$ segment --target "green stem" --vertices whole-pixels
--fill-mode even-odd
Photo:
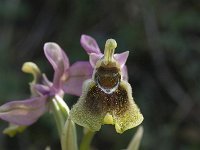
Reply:
[[[128,146],[127,150],[138,150],[140,145],[144,130],[142,126],[140,126],[137,130],[134,136]]]
[[[52,108],[51,106],[51,109],[53,113],[54,118],[56,122],[57,127],[59,135],[60,136],[61,136],[62,130],[64,123],[64,118],[57,103],[55,98],[53,98],[51,104]]]
[[[77,142],[76,129],[74,122],[70,119],[70,118],[69,116],[64,126],[61,136],[61,144],[62,150],[78,150]]]
[[[80,150],[89,150],[90,148],[90,144],[94,136],[95,132],[93,132],[87,129],[84,130],[87,130],[85,133],[83,138],[82,139],[80,146]]]
[[[65,102],[64,101],[61,97],[56,95],[52,100],[51,103],[51,107],[53,114],[53,115],[55,119],[59,135],[61,138],[62,131],[65,123],[67,119],[69,113],[69,109]]]
[[[77,141],[76,132],[76,128],[74,122],[70,119],[69,115],[69,111],[70,111],[67,105],[64,101],[60,96],[56,95],[53,99],[52,97],[52,110],[56,123],[60,138],[60,139],[62,150],[78,150]]]
[[[69,115],[69,110],[70,112],[69,108],[65,102],[61,97],[56,95],[55,97],[57,101],[58,107],[59,105],[60,111],[61,111],[63,115],[66,119],[65,118],[65,122],[66,120],[67,119]]]

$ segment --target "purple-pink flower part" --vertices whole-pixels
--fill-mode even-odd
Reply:
[[[80,41],[81,45],[87,53],[89,56],[90,63],[93,68],[95,67],[97,61],[103,57],[104,56],[101,52],[99,47],[95,39],[88,35],[83,34],[81,37]],[[122,53],[116,54],[114,54],[114,58],[115,58],[117,62],[119,62],[120,65],[122,69],[122,76],[123,80],[128,80],[128,76],[127,69],[125,64],[129,55],[129,51],[127,51]]]
[[[48,108],[48,103],[52,98],[56,96],[63,97],[64,93],[80,96],[81,95],[82,85],[83,81],[91,77],[92,73],[92,68],[89,62],[83,61],[79,61],[75,63],[70,67],[69,60],[65,53],[58,44],[50,42],[44,45],[44,52],[46,57],[54,69],[54,73],[53,82],[49,81],[44,74],[39,76],[40,80],[39,79],[37,83],[31,84],[31,89],[37,94],[31,98],[19,101],[12,101],[0,106],[0,118],[13,124],[20,125],[30,125],[34,123]],[[32,70],[29,67],[28,70]]]

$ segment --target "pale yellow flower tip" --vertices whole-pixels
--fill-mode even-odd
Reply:
[[[112,124],[113,126],[114,123],[113,118],[111,114],[107,113],[105,117],[104,118],[104,124]]]
[[[37,79],[40,75],[41,77],[41,72],[37,65],[35,63],[31,62],[25,62],[22,67],[22,70],[23,72],[32,74],[34,77],[33,83],[34,81],[35,83]]]
[[[127,112],[123,115],[119,117],[115,120],[114,119],[115,123],[115,128],[118,134],[119,132],[120,134],[127,130],[135,127],[139,125],[143,122],[144,118],[142,114],[140,112],[139,108],[135,104],[131,106],[129,110],[127,110]]]
[[[19,133],[23,132],[26,128],[26,126],[21,126],[13,124],[9,124],[9,126],[3,130],[3,133],[9,135],[10,137],[14,137],[17,133]]]
[[[104,64],[107,65],[108,63],[113,61],[113,57],[114,55],[115,49],[117,46],[117,42],[113,39],[108,39],[105,44],[104,57]]]
[[[117,133],[121,133],[120,134],[129,129],[131,129],[141,124],[144,119],[143,115],[139,112],[136,112],[138,113],[134,115],[136,116],[132,115],[134,116],[130,116],[127,114],[123,117],[125,118],[119,118],[119,120],[115,122],[115,131],[116,129]],[[132,113],[131,111],[129,112],[129,111],[126,113]]]
[[[115,49],[117,46],[117,42],[113,39],[108,39],[105,44],[105,48],[110,49]]]

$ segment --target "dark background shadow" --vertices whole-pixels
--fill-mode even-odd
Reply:
[[[88,56],[81,47],[79,42],[81,34],[88,34],[94,37],[98,42],[101,49],[103,49],[105,40],[113,37],[118,43],[117,52],[130,51],[130,55],[127,62],[129,74],[129,81],[133,88],[133,95],[143,114],[145,119],[143,123],[144,127],[144,137],[141,144],[141,149],[150,150],[196,150],[200,149],[200,91],[200,18],[200,2],[196,0],[156,0],[144,1],[128,0],[124,1],[120,0],[101,1],[95,0],[75,1],[59,0],[55,1],[39,0],[30,1],[22,0],[0,0],[0,7],[0,105],[11,99],[23,99],[29,96],[29,88],[27,83],[31,81],[31,77],[22,73],[20,70],[24,61],[33,61],[39,65],[49,78],[51,78],[53,71],[43,54],[43,47],[44,43],[50,41],[57,42],[65,51],[68,55],[71,63],[80,60],[88,60]],[[10,138],[6,135],[0,134],[0,150],[44,150],[47,145],[51,146],[52,150],[56,150],[60,149],[58,135],[51,115],[46,113],[38,122],[31,126],[23,133],[18,135],[14,138]],[[136,129],[132,129],[121,135],[115,133],[113,126],[104,126],[101,131],[97,133],[92,143],[93,150],[114,150],[126,148]],[[70,106],[76,102],[77,97],[67,96],[65,100]],[[0,121],[0,132],[8,125],[4,121]]]

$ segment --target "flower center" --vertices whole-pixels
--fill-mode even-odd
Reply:
[[[101,67],[98,68],[96,73],[95,74],[95,80],[98,85],[104,92],[109,94],[116,90],[120,82],[121,76],[119,73],[118,69],[115,67],[110,68],[106,68],[101,66]]]
[[[95,80],[99,88],[105,92],[106,94],[110,94],[114,92],[118,87],[119,84],[121,80],[121,71],[119,67],[118,63],[114,58],[114,52],[117,45],[116,41],[113,39],[108,39],[106,42],[105,46],[104,57],[100,60],[99,61],[96,66],[96,71],[94,77]]]

